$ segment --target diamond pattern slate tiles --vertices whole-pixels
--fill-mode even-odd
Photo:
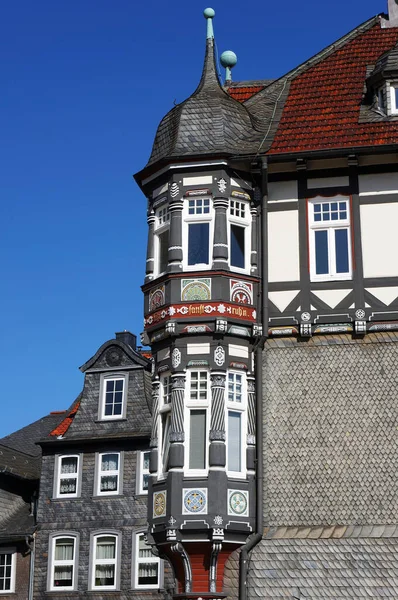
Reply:
[[[398,343],[390,341],[391,337],[369,335],[364,342],[351,343],[350,336],[325,336],[303,343],[296,341],[286,346],[268,343],[264,355],[264,510],[265,524],[269,526],[298,526],[347,524],[351,525],[396,523],[398,511],[398,486],[397,482],[398,452],[397,428],[398,424]]]
[[[354,599],[396,599],[398,594],[398,539],[306,540],[290,540],[262,540],[252,553],[248,581],[248,599],[253,600],[258,598],[267,599],[286,598],[284,599],[320,600],[331,599],[335,600]]]

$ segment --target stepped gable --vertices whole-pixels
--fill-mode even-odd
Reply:
[[[347,148],[353,149],[361,147],[396,144],[398,132],[398,122],[387,120],[371,123],[360,122],[360,113],[364,95],[364,87],[368,65],[375,65],[380,58],[379,69],[396,67],[398,28],[382,29],[377,17],[369,23],[372,27],[367,27],[347,43],[301,74],[294,78],[290,86],[278,129],[270,150],[270,154],[292,153]],[[393,49],[389,55],[382,56]]]
[[[253,148],[253,140],[257,139],[259,135],[254,128],[251,116],[245,106],[222,88],[216,71],[215,60],[214,39],[210,37],[207,41],[204,66],[200,82],[194,93],[186,100],[171,110],[163,119],[158,128],[153,146],[152,153],[147,166],[175,157],[184,157],[200,155],[224,155],[250,152]]]

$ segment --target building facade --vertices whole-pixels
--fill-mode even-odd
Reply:
[[[388,15],[377,15],[276,81],[231,82],[221,85],[214,63],[213,9],[206,9],[207,35],[204,69],[197,89],[187,100],[173,108],[159,124],[148,165],[134,177],[148,200],[148,251],[146,260],[144,342],[150,344],[154,358],[153,407],[148,515],[150,540],[172,564],[178,581],[177,597],[346,598],[397,597],[397,490],[395,479],[397,408],[396,380],[398,326],[398,243],[394,232],[398,206],[398,13],[395,0],[389,0]],[[220,60],[230,69],[235,61],[228,52]]]

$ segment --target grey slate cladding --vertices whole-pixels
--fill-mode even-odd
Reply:
[[[279,598],[323,600],[327,599],[342,600],[346,599],[397,598],[398,582],[398,539],[353,539],[331,540],[292,540],[262,540],[252,553],[248,582],[248,599],[274,599]]]
[[[396,473],[397,469],[398,377],[398,343],[392,342],[393,336],[367,336],[364,341],[358,340],[352,341],[349,335],[313,338],[306,343],[293,339],[286,347],[283,340],[267,342],[264,354],[264,523],[269,526],[328,525],[341,524],[358,525],[370,523],[385,524],[396,522],[398,493]]]

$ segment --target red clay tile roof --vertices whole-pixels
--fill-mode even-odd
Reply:
[[[80,400],[76,402],[76,403],[71,410],[68,415],[55,429],[51,431],[49,435],[56,436],[64,435],[69,428],[79,408],[80,404]]]
[[[258,92],[265,88],[261,84],[256,86],[229,87],[227,91],[231,97],[240,102],[244,102]]]
[[[366,66],[375,64],[381,54],[392,49],[398,41],[398,28],[382,29],[378,23],[293,80],[278,129],[269,153],[273,154],[366,146],[386,145],[398,143],[398,122],[359,123],[358,121],[366,73]]]

